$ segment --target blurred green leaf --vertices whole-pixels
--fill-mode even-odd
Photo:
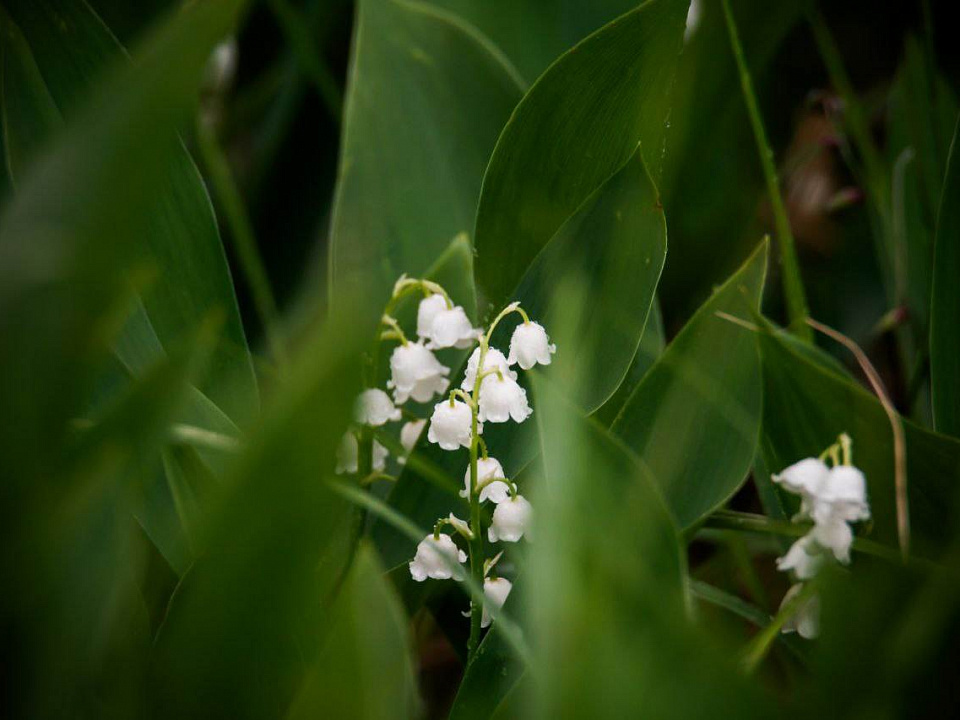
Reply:
[[[687,0],[648,0],[642,6],[602,28],[557,60],[527,93],[503,131],[486,172],[477,216],[476,233],[478,289],[495,308],[504,305],[528,266],[574,211],[606,180],[635,153],[639,142],[653,178],[659,177],[669,105],[667,96],[681,46]]]
[[[332,628],[321,655],[312,669],[287,717],[292,720],[322,717],[368,720],[421,717],[406,616],[393,590],[385,579],[373,548],[365,543],[360,549],[354,565],[328,621]]]
[[[164,347],[182,336],[212,311],[224,313],[224,338],[213,359],[211,377],[217,378],[215,385],[201,387],[236,423],[250,419],[258,406],[258,391],[229,272],[211,204],[196,166],[178,139],[171,133],[169,140],[159,140],[167,149],[165,160],[157,166],[153,197],[138,240],[150,258],[152,282],[143,297],[145,311]],[[61,114],[71,122],[105,75],[126,63],[126,53],[103,23],[83,0],[9,0],[5,6],[25,37],[39,70],[32,83],[19,89],[40,95],[22,99],[4,90],[4,107],[48,106],[51,98]],[[55,127],[45,112],[46,125],[5,124],[8,153],[23,156],[43,141],[44,131]]]
[[[25,39],[4,9],[0,6],[0,34],[4,41],[0,49],[0,112],[4,140],[5,161],[12,180],[23,176],[31,161],[33,156],[42,146],[44,140],[63,124],[59,112],[45,85]]]
[[[537,376],[535,380],[535,396],[544,452],[545,480],[534,495],[537,536],[530,549],[528,606],[537,636],[536,717],[628,717],[687,718],[708,714],[720,717],[755,717],[765,715],[767,701],[738,675],[729,656],[722,656],[712,641],[693,628],[686,617],[683,585],[684,563],[678,543],[677,530],[651,476],[640,459],[596,423],[581,416],[575,406]]]
[[[682,528],[689,528],[726,501],[745,480],[757,447],[761,409],[760,364],[755,334],[716,314],[721,311],[749,322],[759,307],[766,270],[768,243],[764,242],[737,272],[697,311],[638,385],[611,428],[640,458],[663,492],[668,506]]]
[[[866,474],[871,509],[870,538],[895,547],[897,543],[892,427],[878,400],[860,386],[820,364],[800,355],[777,336],[763,331],[759,336],[763,360],[764,412],[762,445],[767,468],[774,473],[805,457],[817,456],[844,431],[853,439],[853,463]],[[942,549],[941,541],[949,537],[955,525],[955,500],[957,484],[960,480],[960,442],[926,431],[904,419],[911,532],[911,546],[916,554],[935,558]]]
[[[960,132],[959,120],[951,147],[937,221],[935,253],[933,265],[930,335],[931,384],[934,426],[938,431],[960,437],[960,284],[958,280],[960,276],[960,150],[957,146],[957,137]]]
[[[226,485],[229,490],[203,523],[198,558],[181,580],[156,640],[150,682],[150,702],[157,717],[208,717],[221,714],[239,718],[273,715],[293,702],[318,652],[327,627],[324,618],[338,592],[337,580],[348,556],[339,542],[348,525],[350,507],[331,491],[325,480],[333,474],[335,449],[347,423],[358,384],[358,352],[375,328],[357,322],[353,313],[369,311],[362,297],[350,304],[349,318],[337,315],[302,350],[278,391],[256,436],[252,437]]]
[[[536,79],[556,58],[601,26],[636,7],[636,0],[595,0],[585,3],[574,0],[554,0],[550,3],[539,0],[430,0],[433,4],[443,7],[474,25],[497,45],[514,64],[522,77],[529,81]]]
[[[497,51],[482,36],[456,18],[429,5],[404,0],[361,0],[348,88],[340,170],[330,244],[330,288],[334,301],[344,288],[373,290],[384,299],[401,272],[416,276],[428,269],[456,234],[472,231],[482,177],[496,138],[520,96],[519,83]]]

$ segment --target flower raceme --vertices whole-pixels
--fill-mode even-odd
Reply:
[[[772,480],[787,491],[800,497],[801,507],[793,521],[813,521],[813,527],[792,545],[784,556],[777,560],[777,570],[794,573],[798,580],[805,581],[814,578],[831,555],[838,562],[848,565],[854,534],[850,524],[870,518],[865,475],[851,463],[852,440],[844,434],[818,458],[805,458],[772,476]],[[818,631],[819,601],[815,594],[801,606],[789,623],[784,625],[783,632],[797,631],[804,638],[816,637]],[[800,591],[802,583],[793,586],[784,598],[783,606]],[[824,461],[831,458],[832,468]]]
[[[368,357],[364,377],[367,385],[355,403],[354,427],[346,432],[337,451],[336,473],[361,475],[361,483],[393,478],[384,474],[388,453],[371,431],[407,417],[398,434],[404,454],[395,461],[402,466],[426,428],[426,439],[446,451],[468,450],[470,455],[460,496],[470,505],[466,521],[451,513],[437,521],[432,532],[420,542],[408,568],[414,581],[463,579],[468,553],[458,543],[467,545],[471,571],[477,588],[483,585],[483,603],[471,602],[470,653],[477,651],[480,630],[491,623],[490,608],[501,608],[513,586],[506,577],[487,577],[504,552],[485,557],[485,543],[516,543],[529,534],[534,511],[497,459],[489,456],[482,435],[485,423],[525,422],[533,412],[515,367],[526,370],[538,365],[549,365],[556,350],[542,325],[530,319],[517,301],[506,306],[485,330],[474,328],[463,307],[454,304],[446,290],[432,281],[403,276],[398,280],[383,313],[375,351]],[[409,339],[393,313],[401,301],[412,293],[423,293],[417,308],[416,340]],[[461,380],[451,388],[450,368],[437,356],[450,348],[467,349],[474,345]],[[508,354],[488,344],[498,324],[514,312],[523,320],[512,331]],[[397,341],[389,356],[389,378],[385,384],[392,396],[376,385],[381,343]],[[428,421],[404,405],[409,401],[426,404],[440,394]],[[489,501],[495,505],[492,516],[481,513],[481,505]],[[440,533],[444,527],[453,529],[451,534]],[[371,467],[360,467],[362,457]]]

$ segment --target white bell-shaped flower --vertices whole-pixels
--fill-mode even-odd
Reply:
[[[472,413],[470,407],[460,400],[449,401],[445,399],[435,405],[428,431],[428,440],[437,444],[444,450],[455,450],[460,447],[469,448],[471,443],[471,435]],[[482,435],[482,423],[478,423],[477,433]]]
[[[510,419],[520,423],[527,419],[532,413],[525,390],[513,379],[491,375],[482,381],[480,390],[478,418],[482,421],[487,421],[496,423],[505,422]]]
[[[335,472],[339,474],[354,474],[358,472],[359,460],[359,447],[356,435],[349,431],[344,434],[338,447],[336,456],[337,460]],[[374,438],[372,452],[372,469],[377,472],[384,471],[386,464],[386,460],[389,454],[387,449],[378,441]]]
[[[537,364],[546,365],[551,364],[551,355],[556,352],[556,346],[550,343],[545,329],[538,323],[531,321],[522,323],[516,327],[511,337],[508,361],[510,365],[517,364],[524,370],[529,369]]]
[[[433,349],[454,347],[467,348],[479,338],[480,331],[472,327],[464,309],[460,306],[447,307],[445,298],[437,293],[422,300],[418,309],[417,331],[419,336],[427,341],[427,347]]]
[[[813,595],[802,603],[796,610],[792,616],[785,621],[781,629],[782,634],[796,632],[805,639],[815,639],[819,634],[820,603],[819,596]],[[792,586],[785,595],[780,605],[781,609],[789,603],[801,590],[803,585],[798,583]]]
[[[401,444],[408,455],[411,452],[420,436],[426,423],[426,419],[419,419],[406,422],[401,428],[400,437]]]
[[[771,479],[782,486],[786,490],[801,497],[801,508],[795,519],[804,519],[810,517],[821,489],[825,483],[830,472],[829,467],[821,460],[817,458],[806,458],[788,467],[779,474],[774,474]]]
[[[459,580],[463,578],[463,571],[459,566],[467,560],[466,554],[458,548],[449,535],[441,534],[436,537],[431,533],[419,543],[415,557],[408,565],[413,579],[418,582],[431,578],[443,580],[453,578]]]
[[[815,576],[826,558],[812,536],[811,532],[793,543],[785,555],[776,560],[777,569],[784,572],[793,571],[799,579],[804,580],[809,579]]]
[[[394,404],[387,393],[379,388],[364,390],[357,399],[355,406],[355,418],[357,423],[377,427],[391,421],[401,420],[401,412]]]
[[[823,548],[830,551],[839,562],[846,564],[850,562],[850,550],[853,540],[853,533],[848,523],[841,516],[835,516],[816,523],[811,533],[817,544]]]
[[[494,512],[491,525],[488,530],[488,538],[490,542],[518,542],[528,530],[532,517],[532,505],[520,495],[509,498],[498,504]]]
[[[394,390],[394,399],[397,404],[402,404],[412,397],[416,402],[427,402],[436,394],[445,392],[450,382],[445,378],[449,373],[449,368],[440,363],[431,351],[418,342],[409,342],[395,348],[390,357],[391,379],[386,385]]]
[[[818,523],[825,523],[835,519],[841,519],[848,522],[855,522],[868,519],[871,515],[867,499],[865,474],[854,466],[840,465],[831,469],[825,481],[819,490],[812,513],[813,519]]]
[[[484,359],[483,373],[499,370],[504,377],[513,380],[517,380],[517,373],[511,370],[506,358],[501,351],[491,347],[487,349]],[[473,351],[468,360],[464,378],[461,384],[461,388],[469,392],[473,390],[476,379],[480,353],[479,347]]]
[[[501,463],[493,457],[477,459],[477,485],[494,478],[506,478]],[[479,499],[481,503],[489,499],[498,505],[508,498],[510,493],[509,486],[504,482],[492,482],[481,490]],[[459,492],[461,498],[468,498],[470,493],[470,469],[468,465],[464,479],[464,489]]]
[[[486,578],[484,581],[484,596],[485,600],[482,613],[481,623],[481,627],[486,628],[491,624],[491,615],[487,607],[494,606],[498,611],[504,604],[512,589],[512,583],[506,578]]]

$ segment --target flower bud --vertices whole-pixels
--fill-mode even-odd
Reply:
[[[793,571],[799,579],[804,580],[809,579],[815,576],[826,558],[814,542],[811,532],[793,543],[785,555],[776,560],[777,569],[784,572]]]
[[[448,308],[444,297],[435,293],[421,301],[418,310],[417,334],[423,339],[428,341],[426,347],[433,349],[453,347],[467,348],[479,338],[480,331],[473,328],[463,308],[459,306]]]
[[[494,607],[498,610],[503,606],[512,589],[512,583],[506,578],[486,578],[484,581],[484,596],[485,600],[481,620],[481,627],[488,627],[491,623],[491,615],[488,610],[490,606]]]
[[[815,639],[819,634],[820,601],[818,595],[813,595],[799,606],[791,617],[786,620],[782,627],[781,632],[786,633],[796,632],[805,639]],[[780,605],[781,610],[802,590],[803,584],[795,584],[787,591]]]
[[[390,421],[397,421],[401,419],[401,412],[394,405],[387,393],[380,389],[375,388],[363,391],[357,399],[355,406],[355,418],[358,423],[371,426],[378,427]]]

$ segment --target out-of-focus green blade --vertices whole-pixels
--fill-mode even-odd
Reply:
[[[504,129],[485,174],[476,225],[478,291],[495,307],[504,305],[531,262],[565,222],[588,197],[636,152],[638,142],[654,179],[660,175],[668,110],[668,93],[681,44],[687,0],[649,0],[640,7],[605,26],[558,59],[530,89]]]
[[[866,475],[872,517],[869,538],[895,546],[897,542],[894,467],[891,425],[878,400],[859,385],[798,353],[775,335],[763,331],[759,337],[762,352],[764,394],[763,449],[767,468],[774,473],[805,457],[817,456],[844,431],[853,439],[853,461]],[[956,517],[956,489],[960,480],[960,442],[922,429],[911,422],[904,420],[912,549],[918,554],[931,557],[943,551],[942,540],[950,536]]]
[[[19,29],[0,6],[0,36],[4,42],[0,46],[0,125],[4,138],[4,160],[13,181],[24,174],[32,159],[43,143],[62,123],[59,112],[49,93],[27,43]]]
[[[960,280],[960,177],[960,149],[957,145],[957,137],[960,132],[960,121],[951,148],[940,204],[937,224],[932,286],[930,340],[931,383],[934,426],[938,431],[960,437]]]
[[[763,243],[737,272],[698,310],[644,377],[613,424],[611,430],[636,452],[664,494],[668,506],[683,529],[690,527],[726,501],[745,480],[757,447],[762,399],[759,358],[755,334],[718,315],[722,312],[750,323],[759,307],[767,264],[767,242]]]
[[[359,379],[359,352],[374,330],[372,324],[356,323],[356,313],[365,313],[364,298],[356,298],[347,314],[334,318],[303,350],[280,387],[258,434],[251,439],[226,485],[228,492],[202,526],[202,543],[193,566],[182,578],[157,637],[150,680],[149,702],[159,716],[257,718],[281,712],[294,700],[320,648],[330,607],[348,553],[338,542],[348,527],[351,509],[326,483],[335,466],[335,449],[348,422]]]
[[[152,139],[166,146],[166,158],[153,170],[153,193],[137,242],[149,257],[151,282],[143,297],[146,314],[164,346],[174,342],[212,311],[224,315],[224,337],[213,358],[210,385],[201,388],[237,423],[251,418],[258,405],[258,392],[229,272],[210,200],[196,167],[172,130],[169,138]],[[5,6],[21,30],[36,62],[42,84],[23,89],[43,95],[44,87],[67,122],[76,118],[90,95],[109,72],[127,63],[126,53],[92,9],[83,0],[10,0]],[[22,124],[5,126],[8,154],[20,154],[43,140],[45,127]],[[44,103],[38,98],[23,98],[4,92],[4,106],[14,109]],[[22,184],[22,179],[14,175],[14,181]]]
[[[392,588],[384,577],[374,549],[365,543],[359,550],[355,563],[335,606],[325,620],[332,626],[324,650],[311,670],[288,716],[289,720],[306,720],[319,717],[348,718],[359,720],[388,720],[420,717],[420,703],[417,691],[407,618]]]
[[[536,635],[538,677],[531,684],[537,709],[531,717],[633,717],[682,718],[712,715],[727,717],[756,717],[765,715],[768,706],[761,692],[741,679],[729,655],[722,656],[714,642],[693,628],[686,617],[683,585],[684,567],[675,526],[654,481],[638,457],[595,422],[580,415],[575,405],[561,396],[557,388],[535,378],[535,399],[542,436],[545,472],[544,482],[533,495],[536,536],[530,547],[527,605]]]
[[[401,272],[416,276],[428,269],[456,234],[472,231],[483,172],[498,135],[520,95],[519,83],[497,51],[481,35],[458,19],[427,4],[399,0],[361,0],[346,101],[340,172],[333,218],[330,251],[330,278],[333,303],[341,291],[351,288],[377,292],[384,300]]]

